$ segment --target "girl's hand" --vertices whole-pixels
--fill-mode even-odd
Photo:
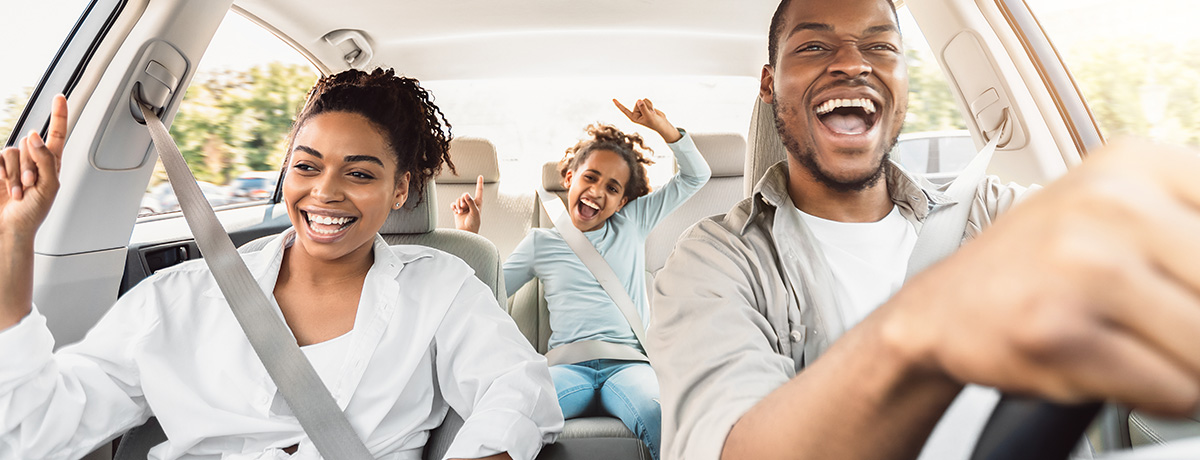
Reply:
[[[18,141],[17,146],[4,149],[0,156],[0,234],[30,240],[46,217],[59,188],[59,173],[67,126],[67,106],[65,96],[59,95],[54,97],[48,136],[44,138],[35,132]]]
[[[652,102],[648,99],[640,99],[635,103],[632,111],[626,107],[617,100],[613,99],[614,104],[632,121],[638,124],[645,126],[654,130],[660,134],[666,142],[673,143],[679,140],[682,136],[676,128],[667,119],[663,112],[654,108]]]
[[[469,193],[465,193],[455,202],[450,206],[455,216],[455,224],[457,229],[468,231],[478,234],[481,223],[481,209],[483,205],[483,195],[484,179],[482,175],[477,177],[476,192],[474,198]]]

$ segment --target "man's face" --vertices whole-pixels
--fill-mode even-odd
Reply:
[[[760,94],[765,102],[772,104],[781,137],[791,156],[809,171],[818,182],[836,191],[862,190],[873,186],[882,175],[887,156],[901,129],[907,105],[907,73],[899,30],[887,0],[793,0],[785,13],[778,44],[776,62],[764,67]]]

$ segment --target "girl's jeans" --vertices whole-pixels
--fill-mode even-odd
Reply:
[[[655,460],[659,459],[659,450],[661,435],[661,412],[658,381],[652,367],[647,362],[603,359],[550,367],[550,373],[556,388],[558,399],[565,419],[594,415],[611,415],[617,417],[647,446]]]

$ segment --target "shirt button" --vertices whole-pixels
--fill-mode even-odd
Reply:
[[[804,339],[804,332],[800,330],[794,330],[790,332],[790,337],[793,342],[802,342]]]

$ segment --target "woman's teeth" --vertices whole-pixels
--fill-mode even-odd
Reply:
[[[313,231],[320,234],[324,234],[328,235],[335,234],[346,228],[346,225],[355,220],[353,217],[341,217],[323,216],[308,214],[307,218]],[[337,226],[333,228],[323,228],[323,226]]]

